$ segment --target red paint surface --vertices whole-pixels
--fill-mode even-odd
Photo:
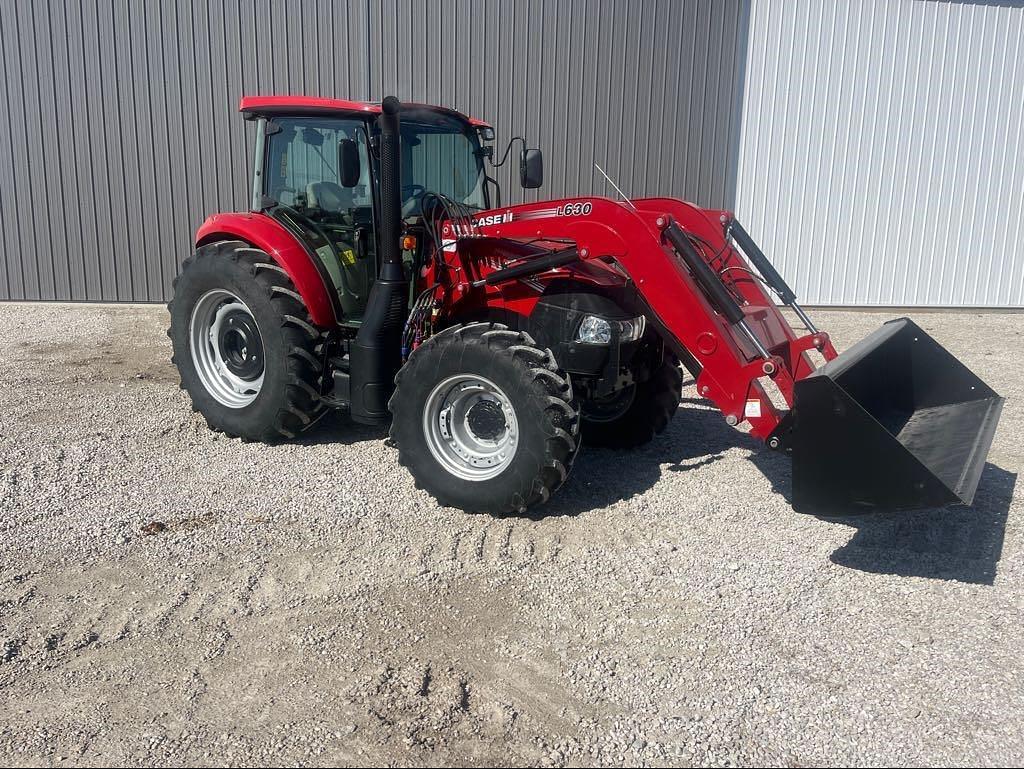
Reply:
[[[591,197],[540,202],[479,213],[480,217],[502,212],[509,221],[477,227],[479,234],[528,240],[542,237],[573,240],[583,259],[580,264],[546,274],[540,282],[568,276],[585,282],[622,281],[621,274],[603,260],[608,256],[631,278],[655,315],[679,344],[693,355],[702,368],[696,384],[701,395],[714,401],[723,413],[750,422],[752,434],[765,438],[783,417],[758,380],[765,376],[764,365],[745,336],[715,311],[676,253],[662,241],[662,231],[672,220],[705,242],[697,249],[734,293],[755,333],[771,354],[776,370],[772,378],[789,406],[793,400],[793,382],[808,375],[815,369],[805,352],[818,348],[827,360],[837,355],[825,334],[801,336],[793,330],[740,254],[726,244],[724,229],[731,216],[729,212],[703,209],[679,200],[656,198],[634,201],[634,207],[605,198]],[[485,289],[463,289],[450,295],[448,308],[454,313],[483,304],[529,315],[540,294],[521,282]],[[470,240],[446,256],[466,282],[478,279],[499,266],[492,260],[466,257]],[[754,415],[746,417],[748,401],[757,401]]]
[[[279,113],[286,114],[297,114],[303,112],[333,112],[352,115],[380,115],[382,106],[378,103],[319,97],[280,95],[268,95],[266,96],[243,96],[240,102],[239,111],[248,113],[265,114]],[[486,121],[471,117],[455,110],[443,107],[406,102],[404,106],[426,109],[457,117],[467,122],[474,127],[491,127]]]
[[[196,246],[212,241],[228,239],[240,239],[264,251],[285,270],[305,302],[315,325],[322,328],[331,328],[337,322],[328,291],[318,271],[304,247],[280,224],[270,217],[260,213],[222,213],[209,216],[196,233]]]

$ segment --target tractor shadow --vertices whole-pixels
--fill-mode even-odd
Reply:
[[[987,462],[972,507],[957,505],[938,509],[841,517],[818,516],[820,520],[856,529],[849,541],[831,554],[830,560],[838,565],[869,573],[911,576],[993,585],[1002,552],[1006,527],[1018,475]],[[510,514],[502,517],[535,520],[554,517],[569,517],[614,505],[651,490],[665,472],[687,472],[719,461],[730,448],[748,449],[748,459],[771,483],[774,491],[791,504],[792,482],[790,458],[767,448],[762,442],[728,426],[709,400],[686,396],[665,431],[644,448],[620,451],[584,446],[565,485],[547,503],[520,515]],[[387,428],[360,425],[339,414],[329,414],[317,430],[298,439],[298,444],[354,444],[387,439]]]
[[[993,585],[1002,553],[1006,526],[1018,475],[986,462],[972,506],[956,505],[938,509],[866,516],[862,519],[840,519],[841,523],[856,527],[857,531],[847,544],[833,552],[830,558],[836,564],[867,572],[950,580],[968,583]]]
[[[754,449],[759,445],[756,440],[726,425],[720,414],[708,400],[683,397],[679,409],[664,432],[647,445],[633,450],[610,450],[585,445],[574,464],[573,471],[566,483],[545,505],[535,508],[520,516],[514,514],[505,517],[521,517],[533,520],[562,516],[573,516],[607,507],[648,491],[658,482],[663,472],[686,472],[719,461],[727,450],[738,447]]]
[[[956,581],[965,583],[993,585],[1002,552],[1006,528],[1018,475],[987,462],[971,507],[963,505],[892,513],[873,513],[860,516],[816,516],[820,520],[854,528],[855,532],[847,543],[833,552],[829,558],[834,564],[869,573]],[[772,483],[774,490],[791,503],[792,483],[788,457],[764,448],[748,457]]]
[[[357,423],[350,419],[347,414],[339,412],[328,412],[314,428],[298,436],[293,442],[299,445],[312,446],[329,444],[334,445],[351,445],[371,441],[386,441],[388,437],[389,425],[377,425],[373,426]]]

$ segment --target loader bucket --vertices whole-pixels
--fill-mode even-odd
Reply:
[[[971,504],[993,436],[1004,400],[913,322],[907,318],[891,321],[803,380],[797,381],[790,430],[784,441],[793,458],[793,508],[800,512],[833,515],[931,507],[958,502]]]

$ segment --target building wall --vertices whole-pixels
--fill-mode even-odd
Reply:
[[[1021,244],[1024,203],[1024,2],[942,2],[907,0],[752,0],[735,211],[806,303],[850,305],[1024,306],[1024,254]]]
[[[246,207],[254,131],[235,111],[242,93],[304,93],[376,100],[391,92],[403,99],[451,105],[496,124],[499,151],[510,136],[523,135],[545,151],[547,183],[527,197],[614,193],[592,167],[598,161],[629,195],[666,194],[735,210],[809,305],[1024,306],[1024,262],[1018,246],[1024,214],[1024,48],[1024,0],[684,0],[159,0],[0,0],[0,105],[9,116],[0,143],[0,299],[164,301],[194,230],[208,212]],[[508,200],[524,197],[508,175],[512,162],[499,173]]]
[[[499,149],[510,136],[523,135],[545,151],[546,183],[539,193],[545,197],[581,193],[612,194],[592,165],[598,161],[629,195],[669,194],[723,207],[734,199],[748,5],[740,0],[489,0],[352,0],[346,3],[323,0],[36,0],[32,3],[0,0],[1,105],[8,117],[0,147],[0,299],[165,301],[179,263],[190,251],[192,233],[207,213],[247,207],[253,131],[235,111],[242,93],[299,93],[377,100],[392,92],[401,99],[450,105],[495,123]],[[507,200],[523,197],[505,170],[501,177]]]

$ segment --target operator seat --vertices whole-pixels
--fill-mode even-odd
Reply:
[[[325,211],[340,213],[349,211],[354,205],[354,197],[351,189],[347,189],[334,182],[328,181],[312,182],[307,185],[307,206],[312,207],[317,207]]]

